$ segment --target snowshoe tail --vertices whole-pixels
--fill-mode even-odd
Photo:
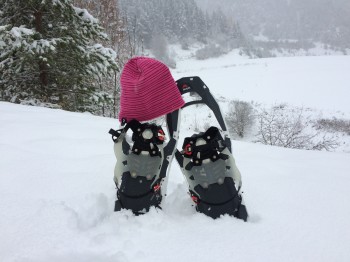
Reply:
[[[181,152],[176,150],[175,155],[178,162],[189,186],[189,193],[196,206],[196,210],[215,219],[225,214],[232,215],[247,222],[248,214],[241,195],[241,174],[236,166],[235,161],[232,155],[231,142],[226,126],[225,122],[218,104],[203,81],[198,77],[186,77],[177,81],[178,88],[182,94],[189,92],[195,92],[203,99],[186,103],[184,107],[200,103],[206,104],[213,112],[222,130],[223,136],[217,127],[211,127],[203,133],[193,135],[192,137],[187,137],[184,141]]]

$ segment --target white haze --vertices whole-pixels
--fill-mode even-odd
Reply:
[[[245,34],[249,36],[262,34],[271,39],[295,39],[304,41],[321,42],[340,47],[349,47],[350,39],[350,1],[346,0],[269,0],[261,0],[257,1],[253,0],[222,0],[218,1],[204,0],[196,0],[198,5],[209,12],[218,8],[230,15],[238,21]]]

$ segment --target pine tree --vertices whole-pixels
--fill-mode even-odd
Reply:
[[[124,15],[128,18],[127,27],[132,29],[135,33],[137,38],[142,39],[146,48],[151,48],[155,37],[164,36],[171,43],[179,43],[186,47],[190,43],[200,42],[202,43],[222,46],[225,51],[231,48],[239,46],[244,43],[242,33],[232,17],[228,17],[224,12],[219,10],[210,13],[204,13],[197,5],[196,1],[192,0],[133,0],[118,0]]]
[[[95,112],[98,106],[106,103],[111,97],[100,87],[101,79],[117,70],[117,66],[115,62],[116,54],[112,49],[106,48],[97,42],[107,38],[97,20],[85,10],[73,6],[70,0],[0,0],[1,11],[0,20],[0,99],[12,102],[51,105],[57,105],[64,109],[76,111],[86,111]]]

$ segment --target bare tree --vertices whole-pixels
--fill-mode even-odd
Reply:
[[[269,145],[282,146],[280,147],[313,150],[325,150],[330,151],[335,149],[339,144],[335,136],[331,136],[323,134],[316,130],[312,129],[313,123],[309,117],[305,117],[303,108],[289,110],[285,105],[273,106],[270,110],[262,109],[258,115],[258,125],[257,142]]]
[[[255,117],[254,116],[254,111],[253,107],[250,103],[242,101],[236,100],[234,100],[230,102],[229,106],[229,110],[227,114],[226,115],[226,121],[230,131],[242,138],[243,138],[247,131],[253,126]]]

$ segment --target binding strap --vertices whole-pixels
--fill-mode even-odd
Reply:
[[[151,156],[160,156],[160,151],[157,145],[161,145],[165,140],[165,134],[161,126],[158,126],[154,124],[144,123],[143,124],[136,120],[132,120],[126,124],[124,128],[117,130],[110,129],[109,134],[113,135],[112,136],[112,140],[117,143],[121,134],[126,132],[130,129],[133,131],[132,140],[134,144],[132,148],[132,152],[138,155],[143,151],[148,151]]]
[[[187,137],[184,141],[182,153],[184,157],[192,159],[191,165],[200,166],[204,159],[210,159],[214,162],[220,159],[226,160],[229,157],[226,155],[221,153],[226,147],[225,141],[223,139],[217,127],[211,127],[204,133],[196,134],[191,137]]]

